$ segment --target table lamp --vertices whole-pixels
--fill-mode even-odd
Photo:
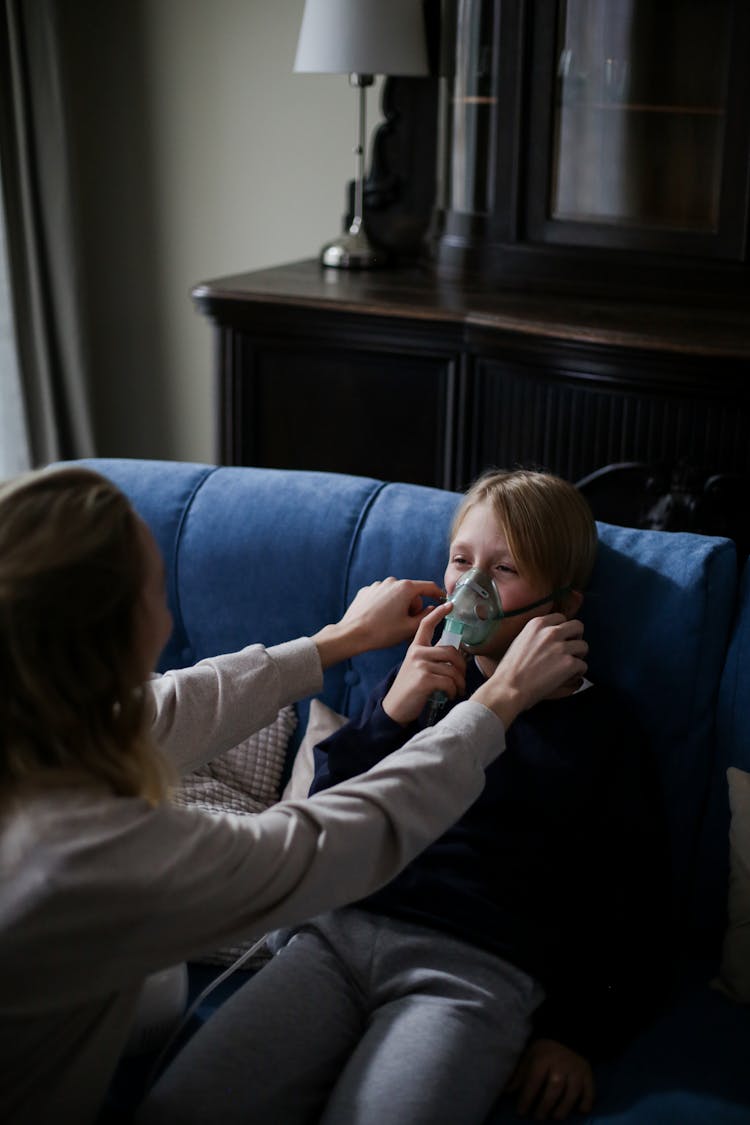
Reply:
[[[366,90],[374,81],[374,75],[422,76],[428,74],[428,65],[422,0],[306,0],[294,67],[295,72],[348,73],[350,84],[359,91],[357,141],[354,151],[356,158],[354,216],[348,231],[325,245],[320,253],[323,265],[341,268],[369,268],[383,263],[384,257],[370,243],[365,230],[363,214]]]

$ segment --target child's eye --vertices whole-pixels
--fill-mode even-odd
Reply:
[[[468,560],[464,556],[458,555],[454,555],[451,560],[453,564],[458,566],[462,566],[468,565]]]
[[[498,571],[505,574],[515,574],[517,573],[514,568],[508,565],[504,564],[499,564],[494,568]]]

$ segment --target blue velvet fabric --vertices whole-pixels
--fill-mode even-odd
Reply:
[[[184,524],[196,493],[213,471],[210,466],[174,462],[113,459],[89,459],[81,462],[109,477],[130,497],[138,513],[150,527],[160,548],[165,564],[168,597],[174,620],[173,633],[161,657],[162,669],[188,666],[196,660],[186,634],[180,608],[178,553]]]
[[[591,679],[609,683],[630,699],[658,758],[665,792],[674,874],[673,894],[677,924],[693,932],[699,949],[723,928],[726,878],[726,802],[712,801],[719,779],[716,758],[716,711],[719,685],[736,599],[736,554],[731,542],[688,534],[645,531],[600,525],[600,551],[582,613],[590,646]],[[712,807],[712,830],[704,834],[704,814],[709,802]],[[701,872],[702,893],[696,887]]]
[[[707,987],[718,952],[726,899],[727,839],[726,764],[750,765],[750,580],[746,574],[739,621],[722,678],[737,598],[736,557],[730,542],[687,534],[640,531],[601,524],[599,556],[583,612],[590,647],[590,677],[614,685],[632,701],[657,755],[665,788],[673,860],[677,955],[689,961],[691,974],[673,1008],[620,1059],[599,1074],[601,1097],[591,1121],[610,1125],[709,1122],[718,1125],[750,1120],[750,1096],[743,1061],[750,1059],[750,1015]],[[165,557],[176,630],[163,655],[162,667],[177,666],[255,641],[271,644],[313,631],[340,616],[358,587],[389,574],[442,580],[451,520],[460,497],[435,489],[332,474],[140,461],[94,460],[87,462],[119,483],[154,531]],[[335,709],[352,714],[404,649],[366,654],[328,673],[322,699]],[[507,1107],[493,1117],[493,1125],[516,1119]],[[718,743],[716,717],[721,702]]]

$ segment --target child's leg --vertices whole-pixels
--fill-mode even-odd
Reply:
[[[363,1013],[360,999],[332,948],[311,928],[302,928],[280,952],[224,1004],[192,1038],[156,1084],[136,1119],[142,1125],[172,1122],[189,1125],[213,1121],[228,1125],[297,1125],[317,1121],[332,1085],[363,1030]]]
[[[367,1029],[342,1072],[321,1119],[321,1125],[382,1125],[383,1121],[396,1121],[403,1125],[482,1125],[513,1070],[530,1032],[530,1016],[542,997],[541,989],[523,972],[491,955],[427,929],[382,918],[382,932],[373,951],[373,977],[380,981],[380,993]]]

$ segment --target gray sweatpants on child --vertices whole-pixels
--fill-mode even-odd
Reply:
[[[531,1015],[544,996],[539,985],[522,971],[495,956],[431,929],[349,908],[324,915],[294,931],[275,957],[223,1005],[191,1040],[157,1084],[137,1119],[140,1125],[175,1121],[185,1125],[215,1121],[230,1125],[381,1125],[385,1120],[402,1125],[482,1125],[513,1070],[530,1032]]]

